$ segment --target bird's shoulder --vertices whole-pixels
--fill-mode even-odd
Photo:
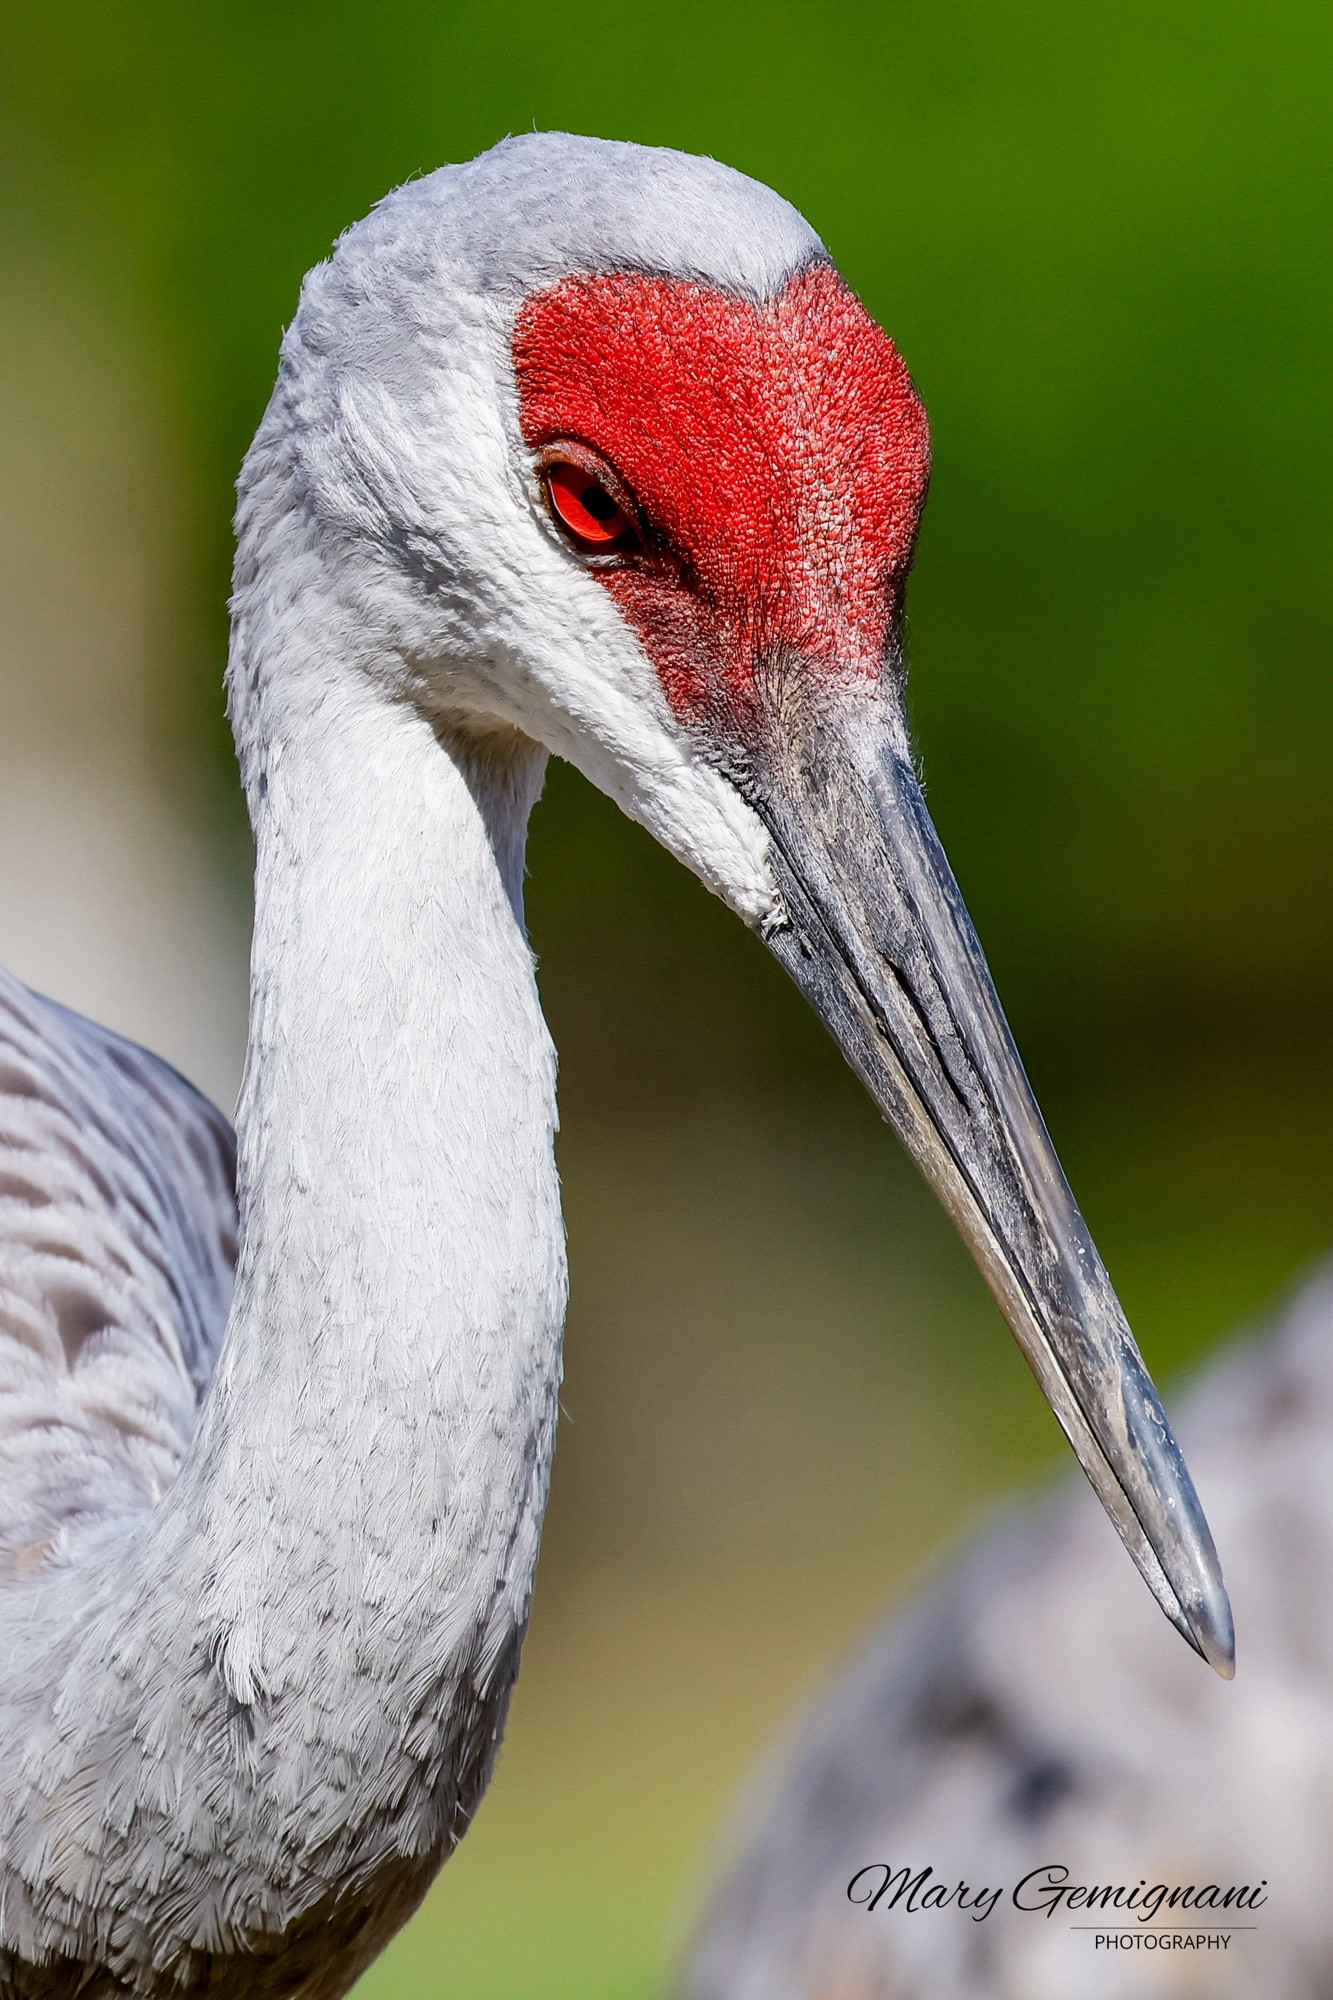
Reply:
[[[234,1135],[224,1115],[159,1058],[0,974],[0,1589],[43,1567],[63,1538],[84,1524],[151,1506],[170,1483],[188,1445],[211,1374],[230,1302],[237,1244]]]

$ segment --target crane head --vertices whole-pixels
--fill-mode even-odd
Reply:
[[[1211,1536],[1177,1444],[1046,1132],[914,771],[905,706],[901,610],[930,463],[926,417],[898,352],[837,274],[815,232],[778,196],[711,160],[554,134],[532,134],[401,189],[349,234],[305,287],[244,507],[255,511],[274,463],[377,640],[370,669],[439,719],[506,724],[577,764],[756,929],[814,1006],[959,1228],[1113,1523],[1168,1618],[1222,1675],[1232,1673],[1231,1614]]]

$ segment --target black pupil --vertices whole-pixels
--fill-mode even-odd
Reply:
[[[580,495],[583,506],[594,519],[600,522],[606,522],[612,519],[618,511],[617,505],[608,493],[597,484],[590,484]]]

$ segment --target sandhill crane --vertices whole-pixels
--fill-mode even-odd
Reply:
[[[1172,1621],[1219,1672],[1231,1669],[1231,1617],[1208,1530],[1171,1433],[1045,1134],[913,774],[903,710],[899,615],[927,467],[926,422],[900,358],[835,273],[814,231],[778,196],[711,161],[557,135],[528,135],[398,190],[306,280],[273,397],[241,475],[229,693],[257,852],[250,1036],[237,1122],[236,1210],[226,1122],[154,1059],[9,983],[3,999],[4,1280],[0,1375],[0,1994],[337,1996],[411,1911],[466,1826],[491,1769],[527,1618],[553,1442],[566,1269],[552,1146],[555,1072],[521,917],[524,834],[549,751],[570,758],[758,931],[819,1011],[966,1236],[1129,1551]]]
[[[1179,1426],[1227,1555],[1229,1583],[1246,1636],[1243,1669],[1231,1688],[1191,1670],[1114,1559],[1086,1490],[1065,1490],[989,1529],[902,1614],[881,1628],[803,1724],[780,1766],[755,1787],[735,1853],[694,1941],[680,1989],[692,2000],[1123,2000],[1135,1995],[1207,1994],[1210,2000],[1323,2000],[1333,1957],[1333,1601],[1333,1266],[1303,1285],[1266,1339],[1250,1338],[1206,1372],[1182,1406]],[[989,1892],[990,1909],[930,1908],[931,1892],[963,1882]],[[1049,1899],[1064,1884],[1101,1891],[1080,1910]],[[1229,1891],[1258,1890],[1245,1908]]]

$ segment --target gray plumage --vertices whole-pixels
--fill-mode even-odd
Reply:
[[[229,1122],[174,1071],[149,1053],[34,993],[0,970],[0,1587],[42,1567],[57,1547],[70,1549],[81,1528],[152,1505],[172,1482],[192,1435],[226,1322],[236,1259],[235,1141]]]
[[[1205,1992],[1214,2000],[1324,2000],[1333,1954],[1333,1591],[1333,1269],[1307,1283],[1266,1338],[1250,1340],[1210,1368],[1181,1405],[1178,1428],[1216,1530],[1241,1636],[1236,1679],[1230,1686],[1199,1672],[1142,1605],[1090,1493],[1072,1486],[990,1530],[878,1633],[801,1726],[793,1745],[744,1809],[733,1858],[691,1950],[681,1990],[694,2000],[1128,2000],[1128,1996]],[[1031,1868],[1066,1864],[1071,1883],[1253,1884],[1268,1878],[1258,1926],[1200,1964],[1182,1952],[1095,1953],[1073,1914],[1049,1920],[1013,1909],[1009,1892]],[[855,1870],[879,1862],[1005,1890],[990,1916],[853,1907],[845,1893]]]
[[[120,1990],[59,1961],[38,1970],[4,1946],[30,1948],[38,1921],[31,1897],[48,1883],[55,1858],[25,1812],[54,1743],[35,1700],[33,1664],[49,1659],[53,1638],[77,1658],[78,1618],[61,1628],[61,1600],[97,1560],[109,1522],[125,1527],[154,1506],[173,1482],[190,1444],[217,1356],[231,1298],[237,1245],[234,1136],[227,1120],[164,1062],[0,973],[0,1697],[0,1741],[7,1755],[0,1801],[0,1992],[21,1996]],[[86,1796],[79,1819],[115,1820],[109,1803],[125,1779],[112,1765],[97,1774],[106,1794]],[[94,1624],[99,1592],[80,1587],[81,1609]]]

